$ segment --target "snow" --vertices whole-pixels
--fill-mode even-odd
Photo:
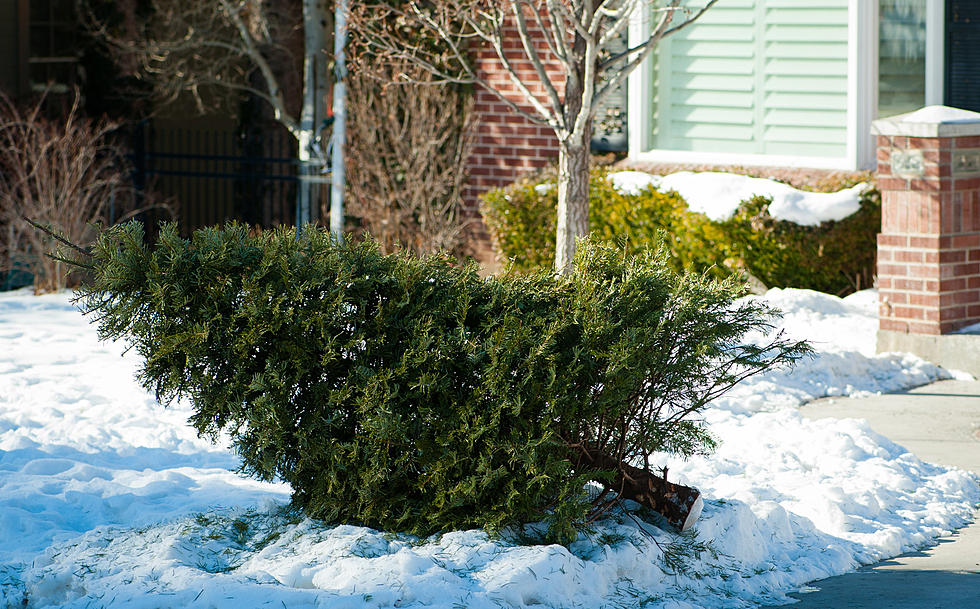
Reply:
[[[980,122],[980,113],[962,109],[939,105],[931,105],[901,116],[901,122],[908,123],[947,124],[953,124],[976,123]]]
[[[980,323],[975,323],[958,330],[953,334],[980,334]]]
[[[703,213],[713,220],[722,220],[732,217],[740,203],[756,196],[772,198],[768,213],[775,218],[813,227],[825,221],[842,220],[860,209],[860,197],[869,187],[864,183],[833,193],[821,193],[801,191],[783,183],[772,180],[722,172],[678,172],[664,176],[657,176],[637,171],[623,171],[609,174],[608,178],[617,189],[626,194],[635,194],[644,188],[653,187],[663,192],[676,191],[687,203],[691,211]]]
[[[874,355],[877,295],[870,290],[842,299],[806,290],[772,290],[763,297],[787,313],[779,326],[791,336],[812,339],[819,354],[791,371],[776,371],[745,382],[715,403],[705,417],[721,445],[713,455],[684,461],[664,458],[672,479],[701,488],[706,500],[702,517],[685,535],[666,532],[627,512],[618,513],[569,546],[533,545],[534,526],[493,538],[480,530],[456,531],[424,540],[350,525],[328,525],[306,519],[286,509],[287,487],[244,479],[234,472],[239,462],[224,441],[216,446],[197,437],[185,421],[191,410],[182,403],[164,409],[133,380],[140,361],[120,345],[98,342],[94,328],[71,305],[68,293],[35,297],[24,291],[0,294],[0,607],[33,607],[179,607],[230,609],[245,607],[391,607],[478,608],[571,607],[738,608],[788,601],[786,594],[812,581],[915,548],[968,522],[980,500],[977,477],[963,471],[926,464],[856,419],[805,421],[795,407],[817,397],[855,395],[894,390],[951,376],[949,372],[908,354]]]

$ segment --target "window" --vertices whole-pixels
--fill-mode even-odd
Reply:
[[[27,74],[30,89],[35,92],[43,91],[50,87],[51,93],[68,93],[78,80],[79,58],[77,48],[77,27],[74,17],[73,0],[32,0],[29,4],[29,20]]]
[[[914,111],[926,105],[926,85],[927,13],[926,0],[879,0],[878,117],[885,117]]]

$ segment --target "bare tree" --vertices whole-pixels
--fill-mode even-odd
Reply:
[[[76,91],[74,103],[64,119],[55,121],[43,115],[44,98],[23,112],[8,98],[0,94],[0,271],[23,269],[33,274],[35,293],[55,291],[67,287],[67,268],[59,261],[46,256],[53,248],[49,236],[31,226],[28,220],[44,225],[73,243],[87,245],[96,235],[96,225],[125,220],[148,207],[133,189],[129,166],[124,149],[115,142],[117,124],[104,120],[96,121],[82,117],[79,108],[79,97]]]
[[[531,122],[553,128],[559,147],[557,233],[555,264],[558,273],[570,273],[576,239],[588,233],[588,168],[592,122],[599,104],[629,76],[653,50],[659,41],[691,24],[718,0],[694,0],[698,6],[689,6],[682,0],[370,0],[353,5],[351,21],[359,35],[379,53],[420,65],[443,81],[468,84],[487,89],[515,112]],[[488,80],[469,59],[468,52],[475,43],[490,48],[510,80],[505,86]],[[652,20],[649,37],[620,53],[610,53],[608,49],[641,11],[648,11]],[[415,44],[406,45],[401,30],[408,26],[424,33]],[[425,40],[435,37],[445,44],[436,48]]]
[[[360,221],[354,232],[369,232],[387,252],[401,246],[419,254],[445,251],[460,254],[465,224],[460,213],[465,176],[464,165],[471,149],[472,100],[466,93],[443,87],[409,84],[383,86],[394,77],[394,69],[412,75],[413,80],[430,81],[432,76],[414,65],[388,66],[371,64],[349,75],[349,117],[347,137],[348,173],[348,215]]]
[[[217,91],[246,92],[265,101],[271,109],[273,116],[296,140],[302,180],[297,202],[298,223],[310,217],[311,201],[310,175],[326,165],[325,139],[320,135],[326,123],[330,80],[326,47],[333,25],[332,4],[326,0],[123,0],[116,2],[101,0],[78,0],[82,20],[97,38],[107,43],[120,62],[152,81],[156,91],[162,98],[171,100],[183,93],[191,94],[203,112]],[[297,54],[301,54],[300,104],[293,103],[288,94],[293,65],[298,63]]]

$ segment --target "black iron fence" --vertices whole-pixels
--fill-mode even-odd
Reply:
[[[233,220],[264,228],[295,223],[295,204],[299,165],[295,154],[296,142],[288,132],[275,126],[259,130],[241,131],[235,121],[211,120],[203,122],[153,120],[139,123],[134,127],[133,158],[136,185],[174,203],[181,232],[188,234],[197,228]],[[312,207],[316,216],[318,210],[325,208],[329,188],[320,188]]]

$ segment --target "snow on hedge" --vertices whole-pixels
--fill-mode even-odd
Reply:
[[[825,221],[842,219],[858,211],[860,197],[869,187],[864,183],[833,193],[822,193],[802,191],[783,183],[772,180],[722,172],[692,172],[686,171],[660,176],[634,171],[623,171],[609,174],[609,179],[614,186],[623,193],[632,194],[651,186],[661,191],[676,191],[687,203],[690,210],[704,214],[713,220],[723,220],[732,216],[740,203],[755,196],[768,197],[772,199],[768,212],[775,218],[813,227]]]
[[[99,343],[93,327],[73,309],[66,294],[35,297],[24,291],[0,295],[0,607],[83,607],[402,607],[469,608],[570,607],[743,607],[788,600],[785,595],[807,582],[911,549],[968,522],[980,498],[976,477],[962,471],[926,464],[857,420],[805,421],[794,407],[816,397],[894,390],[950,376],[947,372],[908,354],[874,355],[876,294],[867,291],[843,299],[803,290],[771,290],[765,297],[787,312],[781,326],[791,335],[812,339],[819,355],[791,372],[774,372],[742,384],[709,411],[709,424],[722,443],[713,456],[668,463],[671,478],[699,487],[708,499],[701,520],[688,535],[666,533],[631,513],[618,513],[569,546],[528,545],[533,529],[493,539],[480,531],[456,531],[424,541],[350,525],[331,526],[306,520],[284,509],[288,488],[244,479],[234,473],[238,460],[229,448],[198,439],[185,421],[191,409],[179,404],[165,410],[133,380],[139,358],[116,345]]]

